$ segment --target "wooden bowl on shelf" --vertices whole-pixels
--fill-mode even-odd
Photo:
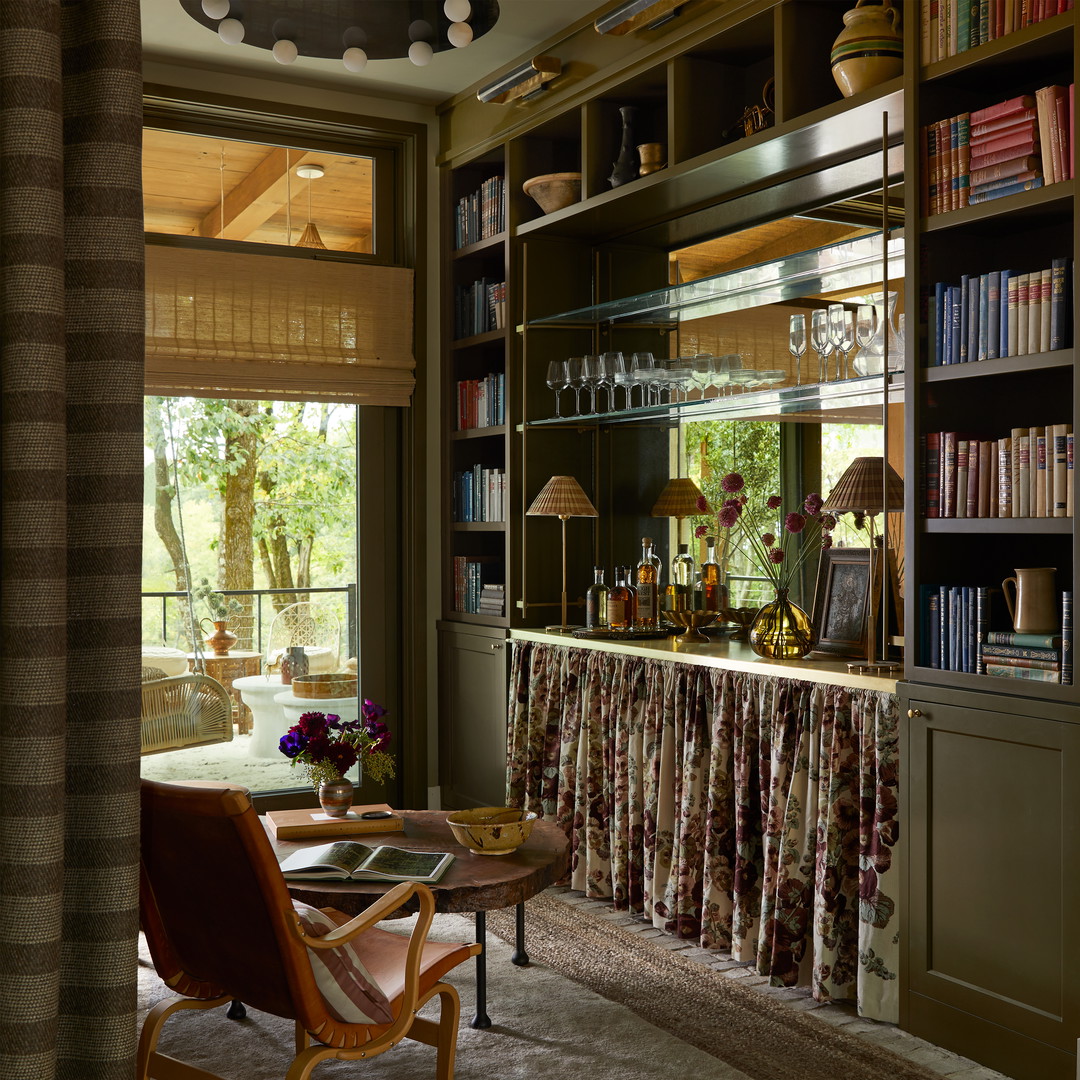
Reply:
[[[326,698],[344,698],[355,697],[358,692],[358,680],[356,674],[338,673],[323,673],[294,676],[291,682],[291,689],[295,697],[315,699]]]
[[[579,201],[581,193],[581,172],[562,172],[540,175],[529,179],[523,185],[524,193],[534,199],[545,213],[551,213]]]

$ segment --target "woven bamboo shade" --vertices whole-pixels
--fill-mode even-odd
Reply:
[[[657,517],[671,517],[682,518],[702,514],[709,514],[713,512],[697,485],[688,478],[672,478],[666,484],[651,511],[651,515]],[[703,500],[703,505],[698,503]]]
[[[831,491],[822,508],[831,512],[860,512],[871,515],[883,512],[898,512],[904,509],[904,495],[903,482],[892,466],[888,465],[888,500],[886,504],[882,493],[883,457],[858,457],[852,461]]]
[[[414,386],[412,269],[242,253],[183,249],[150,244],[146,251],[146,391],[157,394],[342,401],[365,405],[407,406]]]
[[[556,516],[562,518],[573,516],[599,516],[597,511],[573,476],[552,476],[527,510],[527,515],[540,516]]]

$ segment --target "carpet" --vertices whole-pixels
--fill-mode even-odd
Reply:
[[[687,957],[683,957],[605,919],[564,902],[546,892],[526,902],[526,949],[533,964],[539,964],[627,1008],[646,1021],[756,1080],[940,1080],[940,1075],[759,993]],[[488,913],[487,930],[508,942],[514,942],[514,909]],[[725,1074],[705,1072],[708,1077]]]

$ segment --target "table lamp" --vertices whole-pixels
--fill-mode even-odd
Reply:
[[[551,477],[533,501],[526,513],[530,516],[558,516],[562,526],[562,580],[561,603],[561,625],[544,627],[548,632],[568,632],[574,628],[567,623],[567,605],[566,520],[572,516],[598,517],[598,513],[574,477],[557,475]]]
[[[870,542],[871,560],[871,582],[874,582],[874,562],[876,555],[874,520],[877,514],[885,512],[901,512],[904,507],[903,481],[891,465],[887,465],[882,457],[858,457],[852,461],[831,491],[821,508],[834,514],[851,512],[865,515]],[[887,674],[896,670],[899,665],[886,659],[875,661],[875,607],[872,594],[867,608],[867,660],[847,665],[850,671],[864,674]],[[888,584],[883,578],[883,601],[881,610],[884,615]]]
[[[702,514],[712,514],[712,509],[696,484],[688,478],[671,478],[665,485],[651,511],[653,517],[675,517],[677,521],[677,544],[681,542],[681,523],[684,518]]]

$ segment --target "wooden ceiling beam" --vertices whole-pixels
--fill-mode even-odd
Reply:
[[[295,177],[296,166],[306,163],[322,163],[327,155],[314,152],[308,153],[280,148],[273,148],[254,169],[230,190],[200,221],[197,232],[202,237],[244,240],[287,204],[291,182],[295,183],[297,192],[303,191],[307,182]],[[290,182],[288,170],[293,170],[294,180]]]

